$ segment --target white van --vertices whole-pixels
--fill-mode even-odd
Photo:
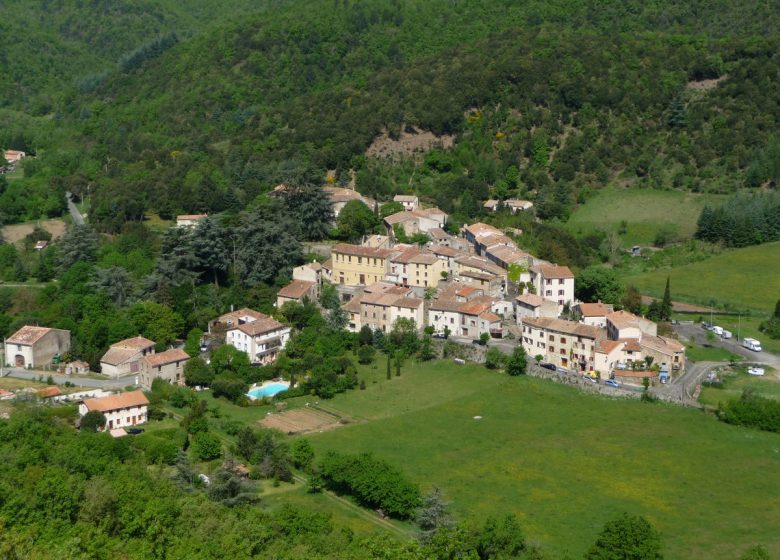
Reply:
[[[744,338],[742,345],[746,348],[757,352],[761,352],[762,350],[760,342],[756,339],[750,338]]]
[[[732,337],[732,332],[724,329],[723,330],[720,336],[721,336],[722,339],[731,339]]]
[[[723,328],[719,326],[714,326],[710,329],[718,336],[722,336],[723,332]]]

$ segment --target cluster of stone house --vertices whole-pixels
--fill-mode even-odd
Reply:
[[[604,377],[619,375],[621,371],[629,371],[635,369],[647,369],[653,365],[668,371],[679,371],[684,367],[685,347],[677,340],[657,335],[657,325],[653,322],[625,311],[612,311],[610,307],[599,304],[580,304],[585,305],[600,305],[604,315],[583,315],[581,321],[572,321],[546,316],[524,316],[520,321],[522,334],[521,341],[526,353],[532,356],[540,356],[545,361],[560,367],[579,372],[598,374]]]

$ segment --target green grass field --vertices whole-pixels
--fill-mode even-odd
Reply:
[[[624,276],[624,284],[636,286],[643,294],[662,297],[667,275],[671,278],[672,299],[707,306],[713,299],[717,306],[728,304],[736,308],[755,310],[768,316],[774,308],[776,302],[780,295],[780,241],[728,251],[699,262],[675,268]]]
[[[708,387],[704,386],[699,397],[699,401],[706,405],[717,406],[719,402],[724,402],[734,398],[738,398],[746,388],[753,389],[759,396],[780,400],[780,374],[773,369],[765,368],[765,375],[761,377],[748,375],[743,368],[729,375],[722,376],[723,388]]]
[[[703,347],[695,345],[688,345],[686,351],[686,358],[694,362],[704,361],[725,362],[738,362],[743,360],[742,356],[735,354],[724,348],[716,347]]]
[[[573,213],[567,223],[567,227],[574,233],[585,233],[596,230],[617,232],[621,221],[627,221],[627,232],[620,237],[623,246],[627,248],[636,245],[651,245],[661,227],[674,227],[682,240],[692,237],[695,232],[699,213],[706,203],[717,203],[723,200],[724,196],[695,194],[681,191],[668,191],[645,189],[630,189],[609,187],[601,190],[590,198]]]
[[[309,437],[317,451],[370,452],[397,464],[426,491],[439,485],[459,518],[482,519],[489,514],[517,513],[529,538],[556,555],[581,556],[607,521],[624,511],[644,515],[662,531],[667,558],[736,558],[751,544],[765,544],[773,554],[780,554],[780,533],[776,532],[780,509],[774,488],[780,488],[780,436],[723,424],[701,412],[668,405],[640,403],[587,395],[568,387],[530,378],[514,378],[473,365],[461,366],[441,361],[421,365],[407,364],[400,378],[385,381],[383,368],[361,368],[360,377],[367,381],[367,389],[336,396],[327,406],[357,418],[354,424]]]

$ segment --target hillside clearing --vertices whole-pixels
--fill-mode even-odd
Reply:
[[[586,203],[578,207],[568,220],[567,227],[575,233],[585,233],[598,230],[617,233],[622,220],[627,222],[627,229],[625,234],[620,235],[622,245],[627,248],[636,245],[652,245],[656,235],[661,228],[675,228],[680,239],[691,238],[695,232],[698,216],[705,204],[714,204],[726,198],[719,195],[707,195],[667,190],[637,189],[625,189],[610,187],[601,190],[587,199]]]
[[[667,275],[671,280],[672,298],[706,306],[712,303],[721,308],[728,304],[733,308],[751,309],[769,315],[780,295],[780,241],[727,251],[699,262],[670,269],[665,269],[625,276],[624,280],[627,285],[634,285],[644,294],[657,297],[662,297]]]

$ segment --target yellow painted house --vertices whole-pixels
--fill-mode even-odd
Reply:
[[[349,285],[369,285],[384,280],[389,270],[390,256],[395,253],[388,249],[384,249],[340,243],[334,246],[331,253],[332,267],[332,279],[334,283]]]

